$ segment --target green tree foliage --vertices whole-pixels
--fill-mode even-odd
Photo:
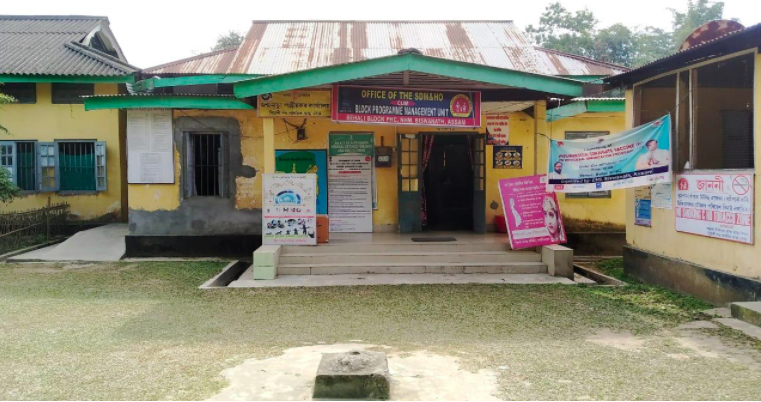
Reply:
[[[540,18],[538,26],[530,25],[526,28],[526,33],[536,44],[546,48],[575,54],[629,67],[636,67],[666,56],[676,51],[683,40],[695,29],[706,22],[722,18],[724,2],[711,3],[707,0],[688,0],[685,13],[671,8],[673,33],[652,26],[638,27],[628,27],[620,23],[598,30],[598,21],[592,12],[586,9],[574,12],[568,11],[559,1],[548,5]]]
[[[692,0],[688,0],[687,9],[684,13],[675,9],[671,9],[674,47],[678,48],[684,40],[696,29],[705,23],[714,20],[723,18],[724,2],[718,2],[712,3],[707,0],[698,0],[694,2]]]
[[[231,30],[226,34],[218,36],[217,41],[215,45],[212,49],[212,51],[235,48],[239,47],[244,40],[244,36],[238,31]]]
[[[8,104],[16,102],[16,99],[8,95],[1,93],[0,94],[0,107],[2,107],[2,105]],[[8,130],[1,124],[0,125],[0,133],[9,134]]]
[[[11,180],[10,172],[4,168],[0,168],[0,203],[7,203],[11,201],[15,198],[20,194],[20,190]]]

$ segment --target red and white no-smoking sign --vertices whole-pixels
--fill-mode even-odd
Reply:
[[[754,174],[683,174],[676,177],[677,184],[675,214],[676,230],[699,235],[749,244],[753,244],[754,218]]]

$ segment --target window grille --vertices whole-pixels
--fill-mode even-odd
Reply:
[[[95,168],[95,146],[94,142],[60,142],[58,151],[59,191],[96,191]]]
[[[35,142],[16,142],[17,158],[16,184],[21,190],[28,191],[37,191],[37,175],[36,160],[37,158],[35,146]]]
[[[66,83],[52,83],[52,104],[83,104],[84,102],[82,96],[87,96],[94,95],[94,84]]]
[[[15,103],[26,104],[32,104],[36,103],[36,83],[6,83],[0,86],[0,92],[13,97],[17,102]]]
[[[226,151],[226,142],[221,134],[199,133],[187,134],[187,153],[186,196],[212,196],[223,197],[227,196],[226,191],[227,164]]]

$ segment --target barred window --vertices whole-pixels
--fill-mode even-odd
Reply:
[[[16,99],[16,103],[25,104],[32,104],[36,103],[36,83],[6,83],[0,86],[0,92],[11,96]]]
[[[186,160],[185,193],[187,197],[198,196],[208,196],[227,197],[227,179],[228,175],[227,156],[227,145],[226,138],[220,133],[187,133],[186,138]]]
[[[83,104],[84,102],[82,96],[94,95],[94,84],[68,83],[52,83],[52,104]]]
[[[17,158],[16,184],[21,190],[28,191],[37,191],[37,174],[36,161],[37,157],[36,152],[36,142],[16,142]]]

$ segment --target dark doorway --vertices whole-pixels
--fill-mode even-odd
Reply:
[[[424,196],[427,214],[425,221],[425,229],[432,230],[473,230],[473,200],[474,178],[470,148],[470,139],[468,135],[456,135],[440,134],[435,136],[431,150],[430,158],[424,173]]]

